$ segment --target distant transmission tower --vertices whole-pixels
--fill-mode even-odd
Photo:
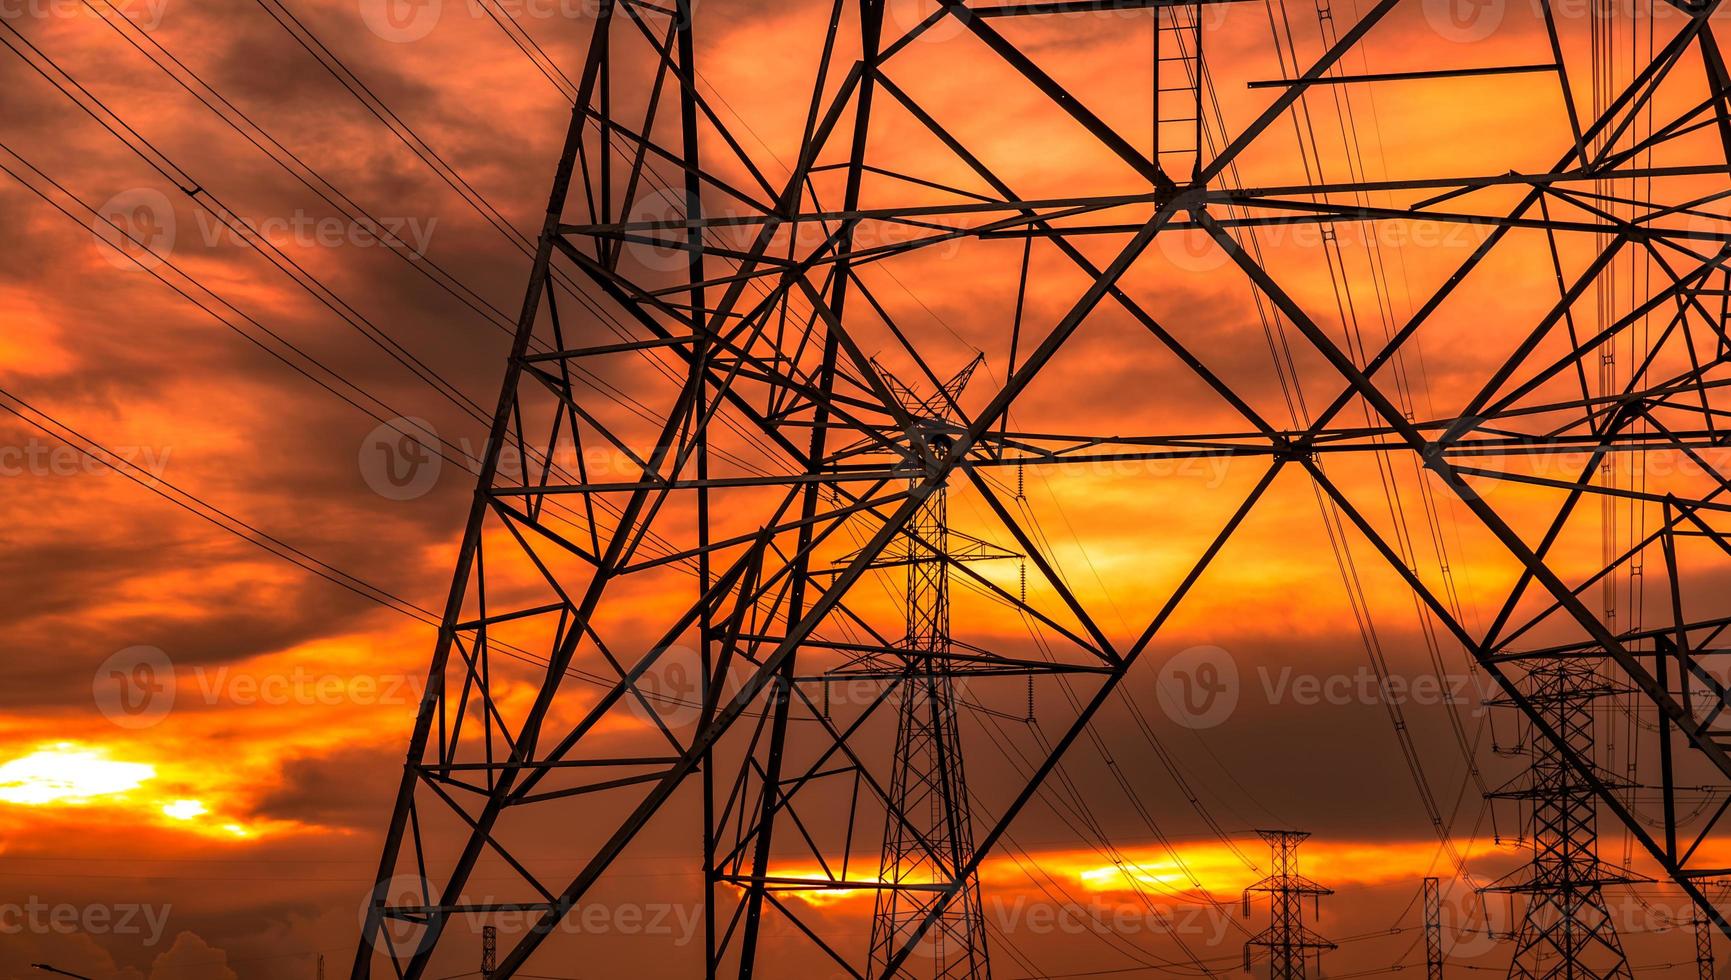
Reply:
[[[933,887],[960,879],[960,895],[939,911],[923,941],[929,953],[928,975],[943,980],[977,980],[991,976],[983,911],[977,874],[958,874],[974,859],[975,849],[963,754],[957,723],[955,686],[951,658],[949,585],[951,552],[945,485],[921,491],[925,460],[918,460],[909,489],[925,498],[904,530],[905,553],[890,560],[905,562],[906,647],[892,665],[879,655],[868,659],[868,671],[888,667],[897,682],[898,719],[879,878],[883,885],[876,893],[871,935],[872,975],[887,975],[889,962],[941,902]],[[944,429],[950,413],[943,406],[954,403],[981,361],[977,357],[930,399],[922,399],[885,369],[883,379],[916,424],[909,444],[941,463],[954,444]],[[963,552],[970,558],[1011,557],[970,547]]]
[[[1590,782],[1553,741],[1536,735],[1530,739],[1530,770],[1513,785],[1491,795],[1529,803],[1531,863],[1486,890],[1527,895],[1508,976],[1521,980],[1598,980],[1633,976],[1603,894],[1603,886],[1641,880],[1598,859],[1596,799]],[[1561,738],[1578,763],[1592,765],[1594,741],[1592,703],[1614,691],[1600,680],[1590,662],[1570,659],[1533,667],[1529,674],[1530,689],[1525,699]],[[1598,775],[1601,782],[1611,783],[1608,773]]]
[[[1712,940],[1712,925],[1703,917],[1697,914],[1693,922],[1693,931],[1695,940],[1697,973],[1698,980],[1715,980],[1714,959]]]
[[[1439,880],[1435,877],[1427,877],[1423,880],[1424,932],[1426,950],[1427,980],[1440,980],[1443,976],[1443,955],[1441,937],[1440,906],[1440,891]]]
[[[497,931],[495,926],[489,925],[482,928],[482,956],[479,974],[482,980],[491,980],[496,969],[496,953]]]
[[[1303,980],[1306,976],[1306,958],[1337,947],[1302,925],[1302,901],[1307,896],[1313,900],[1313,915],[1319,915],[1320,897],[1333,891],[1298,873],[1298,847],[1309,835],[1307,831],[1258,831],[1270,845],[1272,873],[1246,889],[1244,895],[1244,914],[1249,916],[1252,892],[1268,893],[1270,902],[1270,926],[1246,942],[1244,958],[1244,971],[1250,973],[1254,947],[1267,949],[1270,980]]]

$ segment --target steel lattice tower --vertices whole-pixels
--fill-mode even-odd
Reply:
[[[950,544],[946,487],[924,490],[915,483],[912,489],[925,499],[908,524],[904,544],[906,629],[905,652],[897,666],[897,724],[883,848],[871,935],[873,972],[884,969],[910,935],[914,934],[939,898],[927,886],[951,883],[974,859],[973,829],[957,713],[950,635],[950,563],[955,560]],[[925,952],[907,973],[941,979],[990,977],[985,919],[977,875],[963,878],[958,898],[941,911],[923,941]],[[943,430],[943,404],[955,402],[978,364],[976,360],[931,399],[921,399],[887,371],[884,376],[916,424],[915,446],[940,461],[954,446]]]
[[[1422,894],[1424,921],[1424,937],[1426,954],[1427,980],[1442,980],[1444,972],[1444,958],[1442,941],[1440,881],[1434,877],[1426,877],[1423,881]]]
[[[1565,748],[1537,738],[1531,741],[1529,771],[1514,788],[1501,790],[1494,796],[1525,801],[1530,807],[1529,833],[1532,859],[1513,879],[1487,888],[1526,896],[1508,976],[1522,980],[1598,980],[1633,976],[1604,896],[1604,887],[1638,879],[1601,861],[1598,854],[1597,800],[1589,783],[1564,757],[1564,748],[1582,761],[1594,759],[1594,702],[1613,693],[1590,663],[1563,662],[1535,667],[1528,676],[1532,687],[1526,698],[1565,739]]]
[[[1585,106],[1566,81],[1583,75],[1584,26],[1542,4],[1526,64],[1500,40],[1420,43],[1438,67],[1359,74],[1369,44],[1398,43],[1403,58],[1435,3],[1373,0],[1326,22],[1305,47],[1207,64],[1214,13],[1262,25],[1262,5],[1167,0],[911,0],[912,21],[880,0],[838,0],[788,29],[774,50],[810,55],[812,77],[773,85],[774,133],[751,132],[719,108],[702,66],[723,42],[772,44],[751,30],[763,6],[600,0],[572,72],[572,106],[351,973],[421,979],[472,967],[475,931],[489,916],[529,914],[532,925],[501,936],[497,976],[558,972],[590,940],[561,931],[581,905],[630,880],[622,865],[643,851],[688,858],[678,879],[703,904],[703,939],[666,973],[739,977],[809,973],[813,959],[853,975],[906,973],[966,905],[984,863],[1132,673],[1167,655],[1189,600],[1217,565],[1247,560],[1229,545],[1295,485],[1417,599],[1428,631],[1472,659],[1567,769],[1723,931],[1700,881],[1729,871],[1690,846],[1724,811],[1691,814],[1689,795],[1731,789],[1731,695],[1716,681],[1731,617],[1715,572],[1731,565],[1722,449],[1731,338],[1725,329],[1731,247],[1720,191],[1731,167],[1731,77],[1709,25],[1718,0],[1655,4],[1653,54]],[[953,585],[947,656],[928,660],[972,699],[1023,701],[1023,686],[1063,680],[1026,766],[992,784],[969,765],[972,843],[930,840],[931,828],[961,825],[908,810],[907,640],[902,604],[872,594],[905,583],[897,553],[942,494]],[[999,475],[1027,468],[1071,493],[1063,478],[1132,468],[1115,521],[1159,532],[1161,562],[1129,562],[1147,619],[1115,630],[1109,597],[1071,588],[1040,523],[1058,516],[1010,495]],[[1456,169],[1427,153],[1392,159],[1378,179],[1294,141],[1337,94],[1404,85],[1461,109],[1459,147],[1482,151]],[[1600,777],[1528,676],[1558,660],[1597,664],[1651,721],[1642,782],[1659,800]],[[1413,224],[1483,234],[1414,271],[1409,305],[1359,297],[1387,315],[1386,330],[1355,330],[1311,287],[1340,266],[1340,239]],[[1389,527],[1390,481],[1442,499],[1507,578],[1487,583],[1485,624],[1472,622],[1404,528]],[[875,828],[898,828],[947,875],[897,942],[867,944],[820,900],[882,886],[883,842]],[[1143,31],[1145,101],[1129,114],[1123,78],[1079,79],[1025,32],[1102,26]],[[1512,73],[1553,82],[1558,103],[1517,156],[1455,86]],[[1582,599],[1610,576],[1665,568],[1665,614],[1615,619]],[[1558,559],[1600,539],[1596,504],[1614,498],[1648,517],[1600,566]],[[1231,464],[1209,494],[1177,493],[1159,468],[1216,460]],[[969,568],[967,555],[1025,554],[1026,594]],[[1021,98],[1016,119],[996,119],[952,97],[1003,85]],[[1320,248],[1284,252],[1262,236],[1300,227],[1320,234]],[[1430,401],[1413,395],[1422,343],[1431,372],[1454,380]],[[1230,311],[1197,317],[1188,284],[1204,279]],[[943,400],[942,411],[914,412],[888,372]],[[1615,479],[1606,457],[1653,459],[1640,485]],[[984,356],[984,369],[962,396],[944,394],[944,379]],[[1038,642],[1001,643],[994,620],[1028,624]],[[901,289],[941,293],[954,304],[896,302]],[[1625,350],[1618,374],[1601,375],[1601,350]],[[828,684],[865,686],[828,711]],[[1215,95],[1251,93],[1223,112]]]
[[[1270,907],[1270,926],[1245,942],[1244,972],[1251,972],[1254,948],[1266,949],[1270,980],[1303,980],[1307,974],[1307,959],[1314,955],[1319,958],[1322,951],[1334,949],[1335,945],[1303,925],[1303,907],[1306,897],[1311,901],[1313,915],[1319,914],[1320,897],[1334,892],[1299,873],[1298,846],[1309,836],[1308,832],[1263,830],[1258,832],[1269,845],[1271,852],[1271,873],[1245,890],[1243,900],[1245,915],[1250,913],[1252,893],[1267,894]]]

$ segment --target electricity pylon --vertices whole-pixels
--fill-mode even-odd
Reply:
[[[1244,913],[1250,915],[1252,893],[1263,893],[1268,896],[1270,908],[1270,926],[1246,941],[1244,953],[1244,970],[1251,972],[1254,948],[1264,948],[1268,960],[1270,980],[1303,980],[1307,974],[1307,960],[1317,956],[1320,971],[1320,953],[1337,946],[1303,925],[1303,905],[1307,897],[1311,902],[1313,915],[1319,915],[1320,897],[1334,892],[1299,873],[1298,846],[1310,835],[1305,831],[1257,831],[1271,847],[1271,873],[1245,890],[1243,897]]]
[[[911,23],[880,0],[848,0],[770,43],[748,28],[761,7],[599,0],[574,78],[573,105],[394,802],[351,976],[427,977],[473,969],[473,924],[504,913],[532,919],[499,954],[500,978],[571,960],[600,940],[563,929],[580,904],[632,880],[621,868],[644,850],[686,856],[705,941],[666,950],[666,974],[777,976],[832,962],[849,974],[904,972],[1139,662],[1159,658],[1211,572],[1256,550],[1230,547],[1296,484],[1417,597],[1431,632],[1473,659],[1705,917],[1727,928],[1696,882],[1725,870],[1688,842],[1724,818],[1672,805],[1692,792],[1731,790],[1730,699],[1714,679],[1728,612],[1713,573],[1731,563],[1721,526],[1723,416],[1731,366],[1722,308],[1731,246],[1720,196],[1731,144],[1727,73],[1709,24],[1718,2],[1658,7],[1652,56],[1587,110],[1572,101],[1589,18],[1547,18],[1525,64],[1510,65],[1505,39],[1413,41],[1435,3],[1383,0],[1333,12],[1315,49],[1270,51],[1260,4],[1174,8],[1164,0],[922,1]],[[940,488],[973,537],[1027,556],[1026,595],[958,561],[951,625],[950,670],[986,710],[1008,708],[1029,682],[1068,686],[991,782],[969,758],[974,844],[893,950],[876,965],[858,927],[824,903],[877,890],[900,721],[894,676],[829,712],[818,701],[845,662],[906,655],[904,610],[873,596],[895,551]],[[1561,108],[1508,147],[1506,123],[1467,110],[1424,121],[1480,155],[1451,169],[1416,135],[1378,177],[1322,166],[1346,150],[1289,143],[1355,127],[1290,125],[1373,85],[1460,106],[1460,84],[1513,71],[1553,79]],[[1549,657],[1597,662],[1647,715],[1650,797],[1602,780],[1523,691],[1531,666]],[[1111,522],[1159,541],[1160,561],[1124,561],[1095,588],[1076,589],[1040,524],[1060,511],[1009,503],[997,475],[1025,466],[1073,501],[1114,500]],[[1026,46],[1023,37],[1100,26],[1135,27],[1199,109],[1154,108],[1194,134],[1154,138],[1147,115],[1101,111],[1125,92],[1123,77],[1074,73],[1061,45]],[[1481,585],[1488,623],[1468,621],[1433,557],[1381,520],[1402,482],[1413,499],[1442,496],[1485,561],[1513,574]],[[1411,273],[1411,301],[1324,288],[1342,232],[1414,228],[1481,235],[1461,250],[1388,247]],[[1681,552],[1665,628],[1628,629],[1581,600],[1604,576],[1672,547]],[[718,108],[699,63],[767,60],[757,43],[812,54],[809,89],[729,92],[728,107],[777,120],[761,141]],[[943,452],[885,378],[882,365],[932,391],[983,352],[988,368],[942,416]],[[1573,558],[1602,498],[1642,507],[1648,532],[1595,568]],[[1383,42],[1438,56],[1423,71],[1352,74]],[[1581,386],[1607,344],[1635,349],[1610,392]],[[1642,486],[1606,482],[1604,456],[1651,458]],[[1239,31],[1249,57],[1206,63],[1204,34]],[[1320,229],[1326,253],[1271,246],[1269,229]],[[1020,98],[1012,120],[973,111],[981,85]],[[1212,460],[1231,464],[1206,494],[1171,471]],[[1113,589],[1132,589],[1147,619],[1116,630]],[[1385,330],[1363,329],[1324,295],[1379,314]],[[1419,359],[1450,389],[1416,397]],[[1195,286],[1230,309],[1197,316]],[[1542,658],[1515,650],[1536,635],[1556,646]],[[1214,90],[1243,100],[1222,113]]]
[[[1644,880],[1602,861],[1598,855],[1597,801],[1587,780],[1547,739],[1531,738],[1529,771],[1493,797],[1523,801],[1530,809],[1527,832],[1532,854],[1530,864],[1486,889],[1526,896],[1508,975],[1519,980],[1603,980],[1633,976],[1604,893],[1605,886]],[[1532,685],[1524,696],[1566,740],[1566,747],[1577,759],[1594,760],[1594,702],[1616,693],[1600,679],[1591,663],[1564,661],[1535,667],[1528,676]],[[1611,776],[1601,773],[1598,778],[1609,785]]]
[[[938,913],[918,962],[902,972],[942,980],[986,980],[991,973],[984,911],[977,874],[963,875],[975,855],[972,819],[958,719],[950,621],[950,563],[1016,557],[1013,553],[964,536],[952,550],[945,484],[926,490],[916,480],[909,488],[925,498],[907,526],[897,559],[905,564],[906,635],[900,655],[887,665],[878,654],[866,659],[865,670],[880,677],[886,669],[895,677],[897,721],[882,853],[871,931],[871,960],[874,972],[884,969],[941,898],[932,886],[959,885],[958,897]],[[954,420],[944,406],[955,404],[981,360],[975,359],[931,397],[924,399],[880,365],[885,381],[915,424],[914,446],[928,456],[941,457],[951,451]],[[832,671],[838,677],[858,676],[857,668]]]
[[[1441,917],[1440,881],[1435,877],[1426,877],[1423,881],[1424,936],[1426,953],[1427,980],[1442,980],[1444,972]]]

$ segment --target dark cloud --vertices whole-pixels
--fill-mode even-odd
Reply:
[[[386,813],[394,800],[397,782],[389,777],[394,770],[400,770],[402,751],[394,746],[356,746],[322,756],[289,760],[283,765],[281,786],[267,793],[256,803],[255,816],[299,822],[322,827],[369,832],[377,828],[380,814]]]

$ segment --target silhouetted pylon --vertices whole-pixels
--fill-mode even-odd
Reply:
[[[951,658],[949,567],[951,561],[1013,557],[1010,553],[969,538],[961,549],[951,549],[945,485],[921,492],[916,478],[909,489],[926,496],[902,535],[905,552],[886,563],[905,563],[906,632],[899,658],[869,657],[862,666],[873,672],[890,672],[897,682],[897,725],[879,877],[884,886],[876,892],[871,934],[872,975],[887,975],[887,966],[941,899],[931,886],[959,882],[959,895],[942,910],[920,943],[924,954],[901,969],[902,974],[931,976],[935,980],[987,980],[991,973],[978,875],[960,873],[975,857],[972,821],[956,708],[955,678]],[[880,366],[887,384],[916,424],[910,445],[938,462],[952,449],[951,437],[944,431],[952,422],[943,406],[954,403],[981,361],[977,357],[930,398],[922,398]]]
[[[1491,796],[1529,802],[1531,863],[1485,890],[1527,895],[1508,975],[1513,980],[1606,980],[1633,976],[1603,893],[1603,886],[1644,880],[1598,859],[1595,791],[1576,765],[1592,763],[1594,742],[1592,702],[1614,691],[1600,680],[1590,662],[1566,659],[1533,667],[1525,700],[1563,740],[1577,761],[1571,764],[1557,744],[1543,737],[1530,738],[1530,772]],[[1607,773],[1598,775],[1603,782],[1613,782]]]
[[[1423,891],[1424,919],[1427,972],[1427,980],[1441,980],[1443,973],[1443,957],[1441,937],[1440,908],[1440,890],[1439,879],[1435,877],[1426,877],[1423,881]]]
[[[1302,980],[1306,975],[1306,961],[1313,951],[1319,956],[1321,951],[1336,949],[1334,944],[1302,926],[1302,899],[1308,895],[1313,900],[1313,915],[1319,915],[1320,897],[1333,891],[1298,873],[1297,848],[1309,835],[1307,831],[1257,831],[1271,845],[1272,873],[1245,889],[1243,898],[1244,914],[1249,916],[1252,892],[1268,893],[1270,900],[1270,926],[1245,942],[1244,971],[1250,972],[1256,946],[1267,950],[1270,980]]]

